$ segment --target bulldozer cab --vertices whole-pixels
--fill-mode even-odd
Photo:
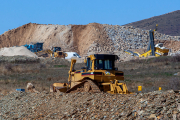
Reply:
[[[54,47],[51,49],[53,49],[51,55],[51,57],[57,58],[55,57],[64,58],[68,55],[64,52],[62,50],[61,52],[61,47]]]
[[[53,52],[61,51],[61,47],[53,47]]]
[[[87,61],[85,61],[86,63],[86,69],[87,71],[92,70],[90,71],[95,70],[117,70],[117,67],[116,69],[114,63],[118,58],[118,56],[116,55],[98,54],[93,54],[95,55],[89,55],[91,56],[87,57]]]

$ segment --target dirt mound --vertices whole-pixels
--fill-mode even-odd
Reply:
[[[0,56],[21,56],[36,57],[37,59],[38,56],[32,52],[27,49],[26,47],[22,46],[18,47],[10,47],[8,48],[4,47],[6,48],[1,48],[0,51]]]
[[[1,35],[0,36],[0,48],[4,47],[8,47],[17,46],[25,44],[29,41],[31,41],[31,37],[33,36],[36,29],[38,25],[38,24],[33,23],[30,23],[26,24],[22,26],[15,29],[10,30]]]
[[[84,25],[72,25],[73,37],[75,51],[76,51],[81,55],[86,54],[88,51],[87,47],[88,49],[92,43],[93,44],[95,42],[100,43],[98,44],[104,45],[107,41],[106,42],[107,36],[103,28],[103,25],[96,23],[90,23],[92,24]]]
[[[21,26],[16,29],[10,30],[1,35],[0,36],[0,48],[7,47],[18,46],[26,44],[30,44],[32,42],[44,42],[43,49],[50,49],[54,46],[61,46],[62,50],[68,52],[73,51],[71,52],[76,52],[82,57],[87,55],[91,53],[112,53],[112,54],[116,53],[122,60],[128,57],[125,52],[124,54],[124,49],[131,49],[129,50],[138,49],[146,49],[149,41],[149,30],[144,30],[130,26],[109,25],[105,24],[92,23],[85,25],[46,25],[31,23]],[[156,40],[168,41],[165,47],[169,48],[170,46],[173,52],[180,50],[178,44],[180,40],[180,36],[172,36],[161,34],[156,31],[155,36]]]
[[[10,30],[1,35],[0,36],[0,47],[7,47],[18,46],[26,44],[30,44],[32,42],[44,42],[44,49],[48,49],[52,47],[53,46],[60,46],[63,48],[67,48],[67,50],[72,50],[68,47],[71,46],[73,46],[72,41],[68,42],[71,38],[72,34],[71,29],[71,24],[70,26],[58,25],[44,25],[32,23],[29,23],[27,24],[12,30]]]
[[[1,41],[0,47],[6,47],[23,45],[27,43],[28,44],[32,42],[44,42],[44,49],[48,49],[52,47],[53,46],[59,46],[65,51],[74,51],[81,55],[86,54],[88,49],[91,44],[95,41],[105,44],[107,36],[103,29],[102,25],[97,23],[93,23],[86,25],[67,25],[69,26],[61,25],[45,25],[30,23],[27,24],[22,26],[16,29],[11,30],[6,32],[0,36],[0,43]]]

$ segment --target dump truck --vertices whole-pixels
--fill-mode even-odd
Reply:
[[[118,69],[119,68],[115,67],[115,62],[118,58],[118,56],[117,55],[103,54],[92,54],[94,55],[87,56],[84,61],[86,66],[81,68],[80,70],[75,70],[74,67],[76,60],[74,59],[71,60],[71,64],[70,68],[69,73],[68,83],[54,83],[54,84],[50,86],[50,92],[56,92],[58,91],[67,93],[76,92],[92,92],[94,93],[105,92],[113,94],[117,93],[120,94],[129,94],[132,92],[128,91],[126,84],[124,80],[124,74],[122,71],[118,71]]]

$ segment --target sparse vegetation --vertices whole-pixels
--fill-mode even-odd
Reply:
[[[137,86],[142,86],[143,88],[143,92],[147,92],[157,90],[160,88],[158,87],[162,87],[162,90],[166,90],[171,89],[175,90],[180,89],[179,82],[180,84],[180,76],[174,75],[175,73],[179,72],[180,65],[179,56],[180,55],[175,56],[169,57],[171,56],[156,57],[148,59],[137,59],[126,62],[116,64],[118,65],[118,69],[123,71],[124,73],[124,77],[127,83],[128,88],[130,91],[137,92]]]
[[[66,82],[67,80],[69,68],[67,64],[69,63],[69,62],[62,59],[56,59],[55,61],[50,59],[44,60],[39,60],[39,62],[28,62],[31,61],[31,58],[27,58],[27,63],[26,60],[23,58],[19,58],[19,61],[23,61],[21,62],[12,63],[11,61],[12,57],[3,57],[3,59],[5,59],[3,63],[0,64],[0,89],[2,93],[4,92],[6,93],[10,91],[15,91],[17,87],[18,88],[26,88],[26,86],[28,82],[32,82],[39,91],[40,91],[44,90],[49,91],[49,87],[52,83],[57,82]],[[58,64],[57,68],[53,66],[56,65]],[[2,59],[1,56],[0,59]]]
[[[59,67],[67,67],[67,65],[54,65],[54,67],[58,68]]]
[[[52,83],[57,82],[67,82],[68,78],[68,73],[70,64],[71,63],[67,61],[62,59],[55,59],[57,60],[49,59],[42,59],[44,60],[39,60],[39,63],[36,62],[32,63],[27,62],[18,63],[4,62],[0,64],[0,88],[1,92],[4,91],[8,92],[13,90],[13,91],[17,88],[26,88],[26,83],[31,82],[35,85],[36,89],[40,91],[44,90],[49,91],[49,87]],[[162,87],[162,90],[175,89],[173,90],[180,89],[180,76],[176,75],[173,75],[178,72],[179,72],[180,67],[179,56],[175,56],[177,57],[160,57],[156,58],[144,59],[143,60],[139,59],[134,60],[120,63],[116,63],[117,69],[124,72],[124,77],[127,84],[128,89],[133,92],[137,92],[137,88],[138,86],[142,86],[143,87],[143,91],[141,92],[147,92],[155,90],[158,90],[159,87]],[[75,69],[77,70],[84,66],[84,63],[78,63],[75,65]],[[178,61],[176,62],[173,61]]]

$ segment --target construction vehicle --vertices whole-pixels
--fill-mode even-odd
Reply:
[[[42,50],[34,53],[39,57],[50,57],[53,52],[51,51],[53,50],[48,49],[44,49],[46,50]]]
[[[54,83],[50,88],[50,92],[57,92],[57,91],[69,93],[74,92],[92,92],[97,93],[102,91],[105,92],[113,94],[117,93],[122,94],[128,94],[132,93],[128,91],[126,84],[124,81],[124,74],[122,71],[118,71],[118,70],[115,66],[115,62],[118,58],[118,56],[117,55],[101,54],[95,54],[87,57],[86,57],[84,61],[86,65],[86,67],[82,67],[81,70],[74,70],[74,66],[76,62],[76,59],[71,59],[71,64],[70,68],[69,73],[68,83]]]
[[[130,50],[124,50],[125,52],[132,55],[133,56],[143,57],[154,56],[158,57],[161,56],[167,56],[169,51],[169,49],[164,47],[163,48],[163,43],[159,43],[155,45],[154,44],[154,32],[155,31],[157,30],[157,26],[158,26],[156,23],[156,29],[154,29],[154,31],[151,30],[149,32],[150,39],[149,42],[147,49],[147,50],[146,52],[141,54],[137,52],[134,52]]]
[[[65,58],[67,55],[65,52],[61,51],[61,47],[53,47],[53,50],[51,54],[51,57],[56,58],[57,57],[61,58]]]
[[[34,53],[39,57],[50,57],[57,58],[57,57],[61,58],[65,58],[67,55],[65,52],[61,51],[61,47],[52,47],[52,50],[48,49],[44,50],[42,50]]]
[[[66,55],[65,59],[70,59],[74,57],[75,58],[81,58],[81,56],[75,52],[66,52],[65,51]]]
[[[38,43],[33,43],[22,45],[24,46],[29,50],[32,52],[38,52],[43,50],[43,43],[37,42]]]

